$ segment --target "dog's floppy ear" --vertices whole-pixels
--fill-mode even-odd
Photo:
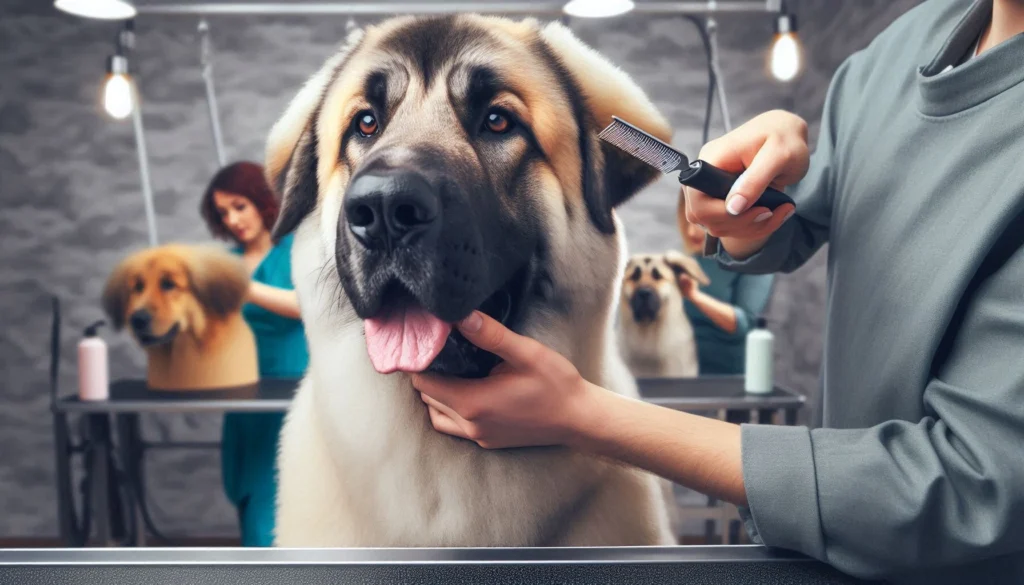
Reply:
[[[710,284],[710,280],[699,264],[696,259],[691,256],[674,251],[667,251],[664,255],[664,261],[670,267],[677,278],[684,273],[695,279],[701,286],[706,286]]]
[[[580,145],[584,163],[584,196],[592,217],[599,228],[606,233],[613,233],[612,209],[624,202],[658,178],[660,172],[623,151],[600,140],[596,135],[612,121],[612,116],[617,116],[666,142],[672,142],[672,127],[638,85],[623,71],[575,36],[570,29],[558,22],[552,22],[540,30],[541,38],[572,78],[576,89],[581,94],[585,120],[578,120],[581,130]]]
[[[319,190],[317,174],[318,163],[316,122],[315,118],[327,89],[344,65],[348,57],[361,41],[363,34],[363,29],[354,29],[349,34],[342,48],[323,65],[303,86],[271,129],[267,141],[265,155],[265,167],[266,179],[282,202],[278,218],[272,231],[272,238],[275,242],[295,229],[298,225],[316,206]]]
[[[102,306],[114,331],[120,330],[124,326],[129,295],[129,286],[128,279],[131,275],[132,257],[120,261],[111,272],[105,284],[101,299]]]
[[[198,245],[188,247],[185,260],[190,279],[190,287],[197,301],[211,314],[224,317],[240,309],[246,297],[250,284],[250,277],[242,260],[229,252],[214,246]]]

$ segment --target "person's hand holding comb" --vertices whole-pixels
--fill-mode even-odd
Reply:
[[[758,195],[770,187],[781,189],[798,181],[806,174],[809,164],[809,149],[807,143],[807,124],[802,118],[784,111],[770,111],[756,117],[725,135],[706,144],[700,152],[699,158],[719,168],[739,175],[725,200],[707,195],[692,187],[683,188],[686,219],[690,222],[703,226],[709,235],[720,239],[723,247],[733,258],[742,259],[758,251],[772,234],[795,212],[793,204],[782,204],[773,211],[761,206],[752,206]]]

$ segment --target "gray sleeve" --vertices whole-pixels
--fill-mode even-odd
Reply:
[[[970,563],[1019,551],[1024,538],[1024,414],[1024,363],[1020,349],[1024,344],[1024,304],[1020,299],[1020,282],[1024,281],[1024,251],[1019,252],[983,286],[967,310],[948,358],[926,385],[923,397],[925,416],[919,421],[889,421],[867,429],[814,429],[761,425],[742,426],[742,461],[749,508],[743,511],[744,520],[759,544],[802,552],[861,578],[884,578],[904,572]]]
[[[758,275],[744,274],[738,276],[735,281],[732,303],[736,318],[736,330],[730,335],[736,339],[744,338],[754,326],[758,317],[763,314],[771,296],[774,282],[774,275]]]
[[[824,106],[817,143],[810,159],[809,170],[802,180],[787,190],[796,204],[795,214],[776,231],[759,252],[743,260],[734,259],[725,251],[720,242],[714,242],[711,252],[723,267],[734,272],[759,274],[794,271],[813,255],[828,239],[831,220],[834,188],[834,174],[837,143],[837,129],[844,100],[844,87],[851,61],[847,59],[840,67],[831,82]],[[856,100],[856,95],[846,99]]]

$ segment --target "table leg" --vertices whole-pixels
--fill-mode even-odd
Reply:
[[[130,544],[137,547],[145,546],[146,536],[146,528],[143,515],[143,499],[145,495],[142,468],[142,460],[144,448],[142,443],[140,422],[138,413],[117,414],[118,446],[126,480],[129,484],[129,492],[132,496],[130,502],[134,524],[134,540]]]
[[[795,426],[797,423],[798,410],[794,408],[790,408],[784,410],[784,421],[785,425],[790,426]]]
[[[740,536],[741,522],[738,520],[730,519],[728,523],[728,544],[735,545],[739,544]]]
[[[89,434],[92,463],[89,473],[93,498],[93,513],[92,518],[96,531],[96,539],[99,546],[103,547],[110,546],[112,542],[112,533],[109,502],[109,480],[111,468],[110,453],[110,421],[106,415],[98,414],[88,414]]]
[[[54,439],[56,468],[58,520],[61,543],[65,546],[74,546],[75,542],[72,512],[74,504],[71,471],[70,437],[67,414],[54,411],[53,416]]]
[[[747,410],[727,410],[725,419],[726,421],[735,424],[742,424],[749,423],[751,419],[751,411]]]
[[[757,411],[758,413],[758,424],[773,424],[774,411],[769,409],[761,409]]]

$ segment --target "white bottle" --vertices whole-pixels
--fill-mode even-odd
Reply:
[[[98,327],[104,324],[104,321],[97,321],[85,329],[83,339],[79,342],[78,349],[79,399],[85,401],[108,400],[109,394],[108,351],[106,343],[97,334]]]
[[[760,316],[756,321],[755,327],[746,336],[745,369],[745,389],[747,393],[762,394],[770,394],[773,390],[773,348],[774,336],[766,327],[766,319]]]

